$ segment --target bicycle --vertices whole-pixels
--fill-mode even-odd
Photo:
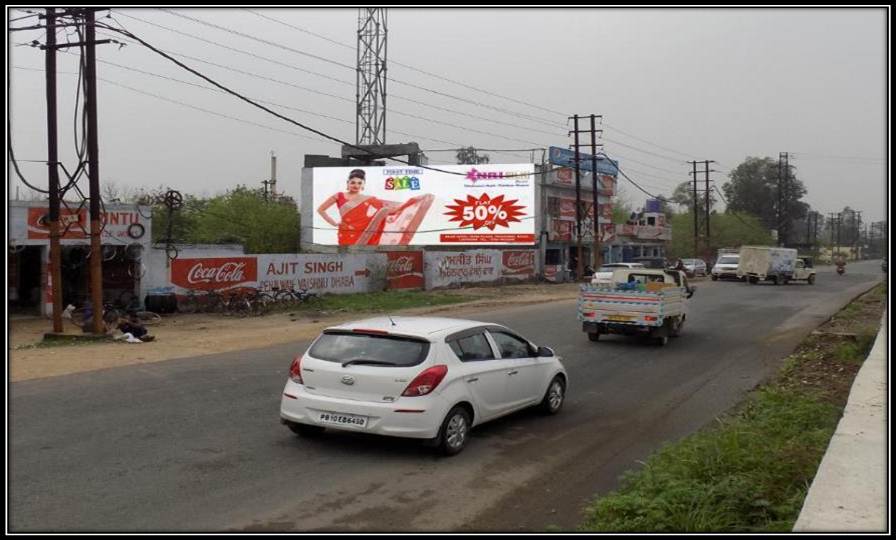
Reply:
[[[252,289],[248,292],[246,300],[250,303],[252,314],[258,316],[268,314],[277,302],[274,296],[259,289]]]
[[[69,318],[73,324],[83,329],[88,321],[92,321],[93,310],[89,302],[83,306],[72,310],[73,306],[69,306],[63,313],[66,318]],[[102,318],[106,326],[113,325],[123,316],[123,312],[110,303],[103,303]]]
[[[297,304],[319,305],[321,299],[319,295],[316,293],[304,288],[298,289],[286,289],[278,291],[275,296],[278,303],[286,304],[299,303]]]

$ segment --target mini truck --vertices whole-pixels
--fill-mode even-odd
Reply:
[[[774,285],[786,284],[790,281],[805,280],[810,284],[814,284],[816,274],[810,258],[798,257],[796,249],[761,246],[743,246],[740,251],[737,272],[737,276],[754,285],[760,281],[772,281]]]
[[[670,337],[678,337],[687,316],[687,301],[694,293],[697,287],[689,286],[686,276],[680,270],[636,269],[618,269],[614,271],[612,283],[602,282],[582,285],[577,304],[578,319],[582,322],[582,330],[588,334],[589,340],[598,341],[601,334],[618,334],[647,336],[660,346],[666,345]]]

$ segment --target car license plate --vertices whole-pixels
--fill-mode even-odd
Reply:
[[[342,413],[328,412],[321,412],[318,420],[323,423],[352,426],[363,428],[366,428],[367,417]]]
[[[632,316],[612,315],[611,315],[607,317],[607,320],[613,321],[617,321],[626,322],[630,321],[634,318]]]

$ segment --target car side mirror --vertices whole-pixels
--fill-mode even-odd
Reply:
[[[544,346],[539,346],[537,352],[537,357],[550,357],[555,356],[555,352],[551,348]]]

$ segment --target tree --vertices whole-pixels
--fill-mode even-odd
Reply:
[[[795,168],[791,165],[787,174],[788,183],[782,208],[785,212],[787,221],[779,225],[779,162],[771,158],[749,157],[729,173],[730,181],[721,186],[728,204],[727,211],[736,212],[745,212],[758,217],[766,227],[776,229],[783,224],[787,230],[789,221],[802,219],[808,210],[808,205],[799,200],[807,193],[805,186],[796,176]]]
[[[299,242],[299,213],[295,202],[291,197],[279,196],[273,199],[266,198],[263,189],[251,189],[245,186],[239,186],[225,194],[206,199],[201,199],[188,194],[184,196],[184,205],[170,213],[172,224],[171,241],[179,243],[242,243],[247,253],[297,253]],[[169,211],[163,203],[157,202],[153,207],[153,242],[162,242],[166,241]]]
[[[263,189],[251,189],[245,186],[239,186],[225,194],[208,200],[196,214],[195,225],[191,235],[195,243],[227,243],[238,242],[243,244],[247,253],[292,253],[297,251],[299,242],[299,213],[295,202],[291,197],[279,196],[272,200],[267,200]]]
[[[480,155],[475,147],[469,146],[458,150],[456,156],[458,164],[474,164],[489,163],[490,157],[486,154]]]
[[[771,245],[773,241],[770,231],[763,226],[759,218],[745,213],[727,212],[712,214],[710,218],[711,235],[710,244],[707,250],[712,256],[720,248],[736,248],[742,245]],[[672,239],[667,250],[668,258],[683,258],[701,255],[693,253],[694,246],[693,227],[693,212],[674,215],[672,219]]]
[[[686,181],[678,184],[668,202],[676,204],[685,212],[693,212],[694,200],[693,185],[693,181]],[[698,180],[698,210],[701,214],[705,206],[706,197],[705,192],[705,186],[702,188]],[[710,209],[718,203],[718,198],[714,193],[710,192]]]

